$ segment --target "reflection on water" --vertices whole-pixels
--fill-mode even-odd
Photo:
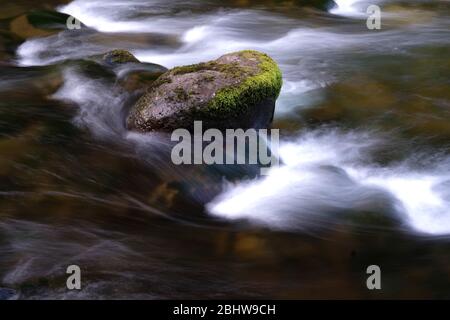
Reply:
[[[306,1],[156,1],[47,1],[47,6],[23,0],[13,4],[0,1],[0,126],[0,286],[14,289],[18,298],[240,298],[257,297],[290,298],[380,298],[365,288],[365,267],[378,263],[383,271],[383,297],[448,297],[450,213],[449,140],[449,7],[447,1],[376,1],[384,10],[382,31],[367,31],[364,18],[367,1],[339,1],[329,12],[306,5]],[[282,167],[272,169],[267,177],[255,178],[255,167],[175,166],[170,163],[170,141],[168,135],[129,133],[123,127],[126,113],[135,96],[116,83],[112,74],[94,74],[85,58],[116,48],[131,50],[140,60],[169,67],[213,59],[227,52],[244,49],[262,50],[273,56],[283,70],[284,84],[277,106],[274,127],[280,128]],[[39,29],[24,18],[32,9],[55,8],[78,18],[89,27],[76,31]],[[65,268],[72,263],[82,266],[84,290],[76,293],[65,290]]]

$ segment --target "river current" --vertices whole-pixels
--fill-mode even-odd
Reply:
[[[14,288],[17,298],[147,298],[381,298],[449,297],[450,251],[450,76],[449,1],[335,1],[337,6],[325,11],[290,2],[262,1],[151,0],[77,0],[65,3],[51,3],[55,10],[74,16],[94,31],[74,33],[68,30],[45,36],[31,37],[17,45],[12,54],[0,56],[0,287]],[[283,74],[283,87],[276,106],[273,128],[280,128],[280,166],[272,168],[266,176],[254,177],[250,168],[230,168],[201,166],[181,167],[169,163],[170,146],[163,135],[130,133],[124,127],[124,104],[130,96],[101,79],[91,78],[63,62],[105,52],[117,48],[129,49],[140,61],[160,64],[168,68],[211,60],[229,52],[251,49],[267,52],[279,65]],[[366,266],[379,264],[384,273],[385,289],[378,295],[365,287]],[[65,267],[76,263],[83,271],[83,290],[74,293],[65,288]],[[368,5],[381,6],[382,30],[369,30],[366,25]],[[19,14],[35,8],[30,0],[4,9]],[[62,85],[54,92],[46,90],[55,75],[54,67],[62,74]]]

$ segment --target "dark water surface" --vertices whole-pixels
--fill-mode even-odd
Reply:
[[[13,288],[20,299],[67,298],[283,298],[450,298],[450,44],[449,1],[335,1],[340,5],[328,12],[301,5],[301,1],[137,1],[22,1],[0,1],[0,287]],[[279,63],[285,80],[276,110],[273,128],[280,128],[282,167],[272,169],[267,177],[254,178],[254,169],[242,167],[172,166],[167,136],[155,134],[143,135],[125,131],[124,121],[130,93],[119,89],[117,84],[81,71],[80,60],[116,48],[128,49],[141,60],[170,67],[214,59],[227,52],[253,48],[268,53]],[[42,8],[68,13],[81,20],[89,30],[42,30],[27,24],[23,14]],[[382,30],[367,30],[364,9],[374,2],[382,7]],[[82,267],[82,291],[73,292],[66,290],[66,268],[73,263]],[[366,268],[375,263],[382,269],[382,291],[366,290]]]

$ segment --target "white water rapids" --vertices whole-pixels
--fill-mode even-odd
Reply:
[[[408,161],[389,167],[377,167],[366,160],[366,151],[380,143],[377,133],[358,131],[345,132],[333,129],[322,129],[283,139],[280,152],[284,164],[278,168],[273,168],[268,176],[230,186],[206,207],[211,215],[233,220],[243,219],[272,228],[287,230],[307,229],[336,219],[350,212],[382,208],[403,220],[405,225],[415,231],[437,235],[450,234],[450,158],[429,156],[431,165],[426,169],[413,168]],[[187,1],[135,1],[133,6],[129,1],[94,1],[76,0],[59,9],[76,17],[89,26],[101,32],[134,33],[158,33],[174,35],[181,43],[175,50],[157,46],[128,48],[141,60],[160,64],[169,67],[209,60],[228,52],[244,49],[254,49],[267,52],[280,64],[285,79],[282,93],[277,103],[276,116],[288,116],[297,108],[305,108],[318,98],[315,91],[342,78],[349,52],[398,52],[413,44],[437,43],[443,40],[438,27],[409,25],[398,31],[348,33],[336,25],[318,27],[273,13],[256,10],[218,10],[212,13],[181,11],[173,14],[175,6],[183,6]],[[20,63],[24,65],[42,65],[104,51],[105,47],[87,44],[70,47],[70,39],[59,36],[29,40],[18,49]],[[95,112],[96,117],[79,116],[76,121],[82,121],[94,131],[109,130],[101,116],[106,107],[102,91],[106,89],[67,83],[56,96],[101,108],[82,107],[83,112]],[[341,0],[330,13],[336,15],[361,17],[362,2]],[[44,55],[47,50],[58,51],[56,55]],[[146,13],[141,16],[135,14],[140,11]]]

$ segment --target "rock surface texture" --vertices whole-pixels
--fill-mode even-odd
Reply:
[[[273,118],[275,103],[280,91],[282,83],[281,72],[276,63],[267,55],[256,51],[247,50],[224,55],[216,60],[193,65],[177,67],[163,74],[148,88],[146,93],[138,100],[131,110],[127,120],[128,129],[144,132],[151,131],[169,131],[179,128],[192,129],[194,120],[201,120],[204,128],[232,129],[237,128],[265,128],[269,126]]]

